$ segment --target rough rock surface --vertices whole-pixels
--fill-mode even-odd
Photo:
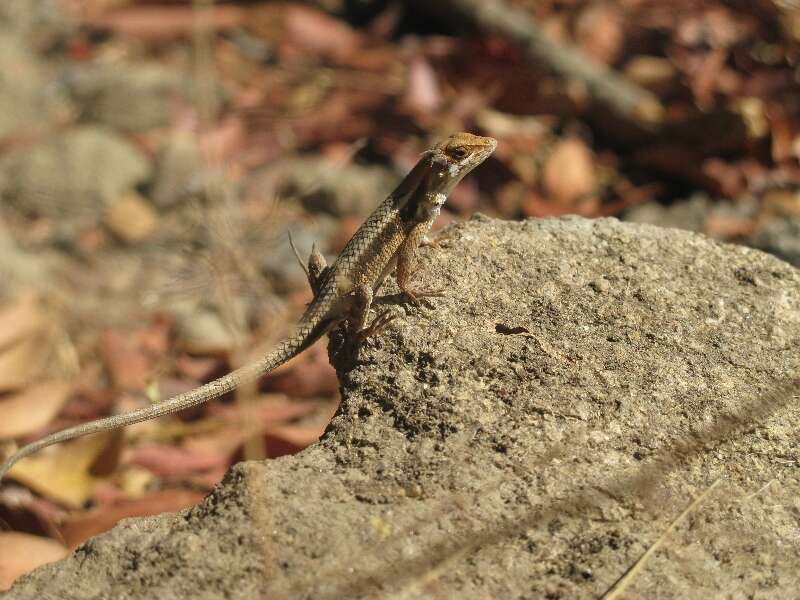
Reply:
[[[401,306],[390,296],[383,301],[402,315],[383,336],[369,341],[354,358],[334,335],[331,344],[345,400],[322,440],[299,455],[269,462],[239,464],[206,502],[184,513],[128,521],[79,548],[72,556],[23,578],[3,599],[162,598],[598,598],[666,532],[659,546],[634,576],[626,598],[785,598],[800,589],[800,484],[798,480],[798,373],[800,369],[800,271],[768,255],[679,230],[571,218],[509,223],[479,217],[450,231],[449,247],[422,250],[419,287],[447,286],[447,295],[425,307]],[[670,524],[703,492],[703,499],[669,531]]]
[[[150,167],[143,153],[123,137],[106,128],[93,126],[85,126],[72,129],[39,143],[25,152],[18,152],[0,161],[0,175],[5,181],[2,199],[22,211],[46,215],[63,221],[78,216],[87,216],[99,219],[107,207],[123,198],[125,193],[147,180],[150,175]]]

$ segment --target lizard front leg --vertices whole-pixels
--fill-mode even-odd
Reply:
[[[397,251],[397,264],[395,277],[399,287],[413,304],[419,304],[419,299],[426,297],[439,297],[443,295],[442,290],[424,290],[412,289],[410,282],[418,247],[425,237],[431,225],[430,221],[423,221],[413,226]]]

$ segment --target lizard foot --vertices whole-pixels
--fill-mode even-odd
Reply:
[[[360,342],[366,339],[366,338],[376,336],[383,332],[396,317],[396,315],[391,314],[391,311],[387,309],[376,316],[370,325],[356,333],[356,339]]]
[[[427,247],[436,248],[436,249],[449,247],[451,242],[453,238],[453,234],[450,232],[445,232],[432,239],[427,237],[422,240],[419,245],[421,247]]]
[[[418,290],[404,289],[403,291],[410,303],[416,306],[420,306],[420,300],[424,298],[439,297],[444,297],[444,290],[439,289],[437,290],[424,289],[426,290]]]

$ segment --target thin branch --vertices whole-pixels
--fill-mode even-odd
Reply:
[[[603,64],[598,62],[575,47],[555,43],[548,38],[542,29],[528,13],[509,6],[501,0],[446,0],[452,11],[482,29],[496,32],[525,47],[529,58],[546,65],[554,72],[560,76],[582,82],[593,99],[609,108],[620,117],[645,129],[654,130],[662,123],[664,116],[664,107],[656,96]]]

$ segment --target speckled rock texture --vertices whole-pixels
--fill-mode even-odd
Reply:
[[[203,504],[180,514],[128,521],[79,548],[72,556],[23,578],[3,599],[200,598],[484,598],[579,599],[600,597],[658,541],[658,546],[631,579],[625,598],[789,598],[800,589],[800,488],[799,478],[800,270],[753,249],[721,244],[689,232],[603,220],[571,218],[506,222],[480,217],[450,229],[442,247],[421,250],[418,287],[445,287],[446,295],[418,307],[402,304],[390,283],[380,304],[399,314],[389,330],[354,352],[335,334],[329,346],[342,382],[343,404],[319,443],[298,455],[264,463],[239,464]],[[681,519],[677,518],[700,495],[702,499]]]

